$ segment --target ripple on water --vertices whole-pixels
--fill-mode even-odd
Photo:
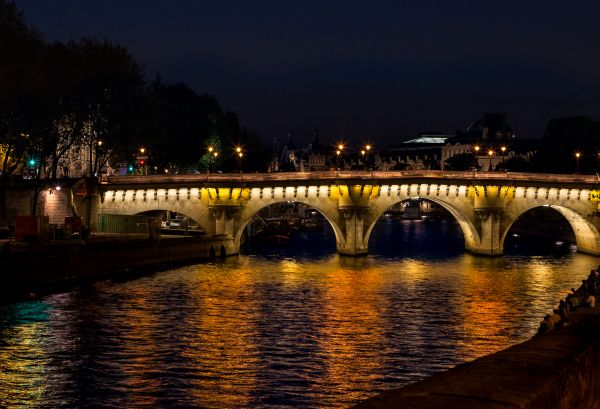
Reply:
[[[595,258],[577,254],[534,256],[511,253],[502,258],[486,259],[463,254],[456,231],[447,225],[433,232],[435,249],[422,246],[431,223],[403,228],[412,235],[410,240],[393,240],[381,230],[372,247],[374,256],[351,260],[332,254],[331,235],[315,236],[302,244],[298,255],[289,249],[271,249],[264,258],[260,247],[252,254],[217,262],[177,268],[127,282],[104,281],[68,292],[48,296],[43,299],[0,306],[0,406],[46,407],[100,405],[108,407],[179,406],[226,407],[344,407],[380,391],[404,385],[434,373],[524,340],[533,335],[542,317],[598,263]]]

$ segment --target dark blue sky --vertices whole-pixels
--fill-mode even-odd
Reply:
[[[151,78],[158,70],[167,82],[186,82],[199,92],[215,94],[225,109],[238,113],[241,123],[260,132],[265,138],[284,137],[291,128],[298,141],[309,140],[312,128],[318,128],[323,139],[371,140],[382,144],[414,136],[425,130],[449,132],[465,127],[483,111],[505,111],[518,138],[540,138],[549,118],[577,114],[600,117],[600,2],[534,1],[329,1],[217,1],[175,0],[171,1],[97,0],[16,0],[29,22],[37,26],[51,41],[86,35],[113,40],[128,47]]]

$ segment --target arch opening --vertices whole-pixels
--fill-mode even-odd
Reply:
[[[344,239],[335,223],[331,220],[317,207],[298,201],[280,201],[273,203],[267,204],[256,210],[241,224],[235,238],[245,253],[273,253],[285,255],[291,252],[295,255],[299,253],[310,255],[335,253],[336,245],[336,240]]]
[[[563,206],[549,205],[542,205],[527,209],[519,214],[505,230],[501,238],[501,243],[505,250],[512,250],[533,252],[562,251],[579,251],[594,254],[599,254],[600,242],[600,234],[595,226],[579,213]]]
[[[170,210],[159,210],[150,210],[137,213],[139,215],[144,215],[155,218],[158,227],[162,235],[179,235],[196,236],[205,235],[206,233],[203,227],[194,219],[182,213]]]
[[[415,197],[397,201],[392,206],[377,214],[367,233],[367,238],[369,246],[369,254],[409,257],[448,257],[464,252],[465,246],[465,229],[469,229],[469,234],[477,234],[470,231],[473,227],[466,225],[468,220],[455,209],[450,209],[445,205],[433,200]]]

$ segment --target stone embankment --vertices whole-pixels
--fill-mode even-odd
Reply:
[[[26,291],[30,292],[47,291],[54,287],[87,280],[91,280],[111,275],[122,276],[126,273],[143,269],[169,265],[214,257],[222,257],[232,254],[232,240],[225,237],[174,237],[155,239],[82,241],[84,240],[59,241],[40,244],[19,245],[8,242],[0,243],[0,293],[14,295]]]
[[[571,315],[571,323],[546,335],[537,336],[530,340],[493,354],[459,365],[452,369],[435,375],[403,388],[382,393],[357,405],[357,409],[411,408],[419,409],[440,408],[481,409],[536,408],[551,409],[600,408],[600,307],[581,307]]]

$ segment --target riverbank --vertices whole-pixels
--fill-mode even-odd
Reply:
[[[402,388],[385,392],[356,405],[355,409],[417,408],[422,409],[433,408],[490,409],[513,408],[600,408],[600,308],[581,308],[573,314],[574,322],[547,335],[539,336],[501,351],[458,366]]]
[[[0,295],[14,297],[28,293],[44,293],[84,281],[89,281],[109,276],[123,277],[142,272],[146,270],[187,263],[199,260],[226,256],[234,254],[231,240],[224,236],[200,237],[170,237],[151,239],[144,238],[121,240],[117,238],[98,240],[80,240],[58,241],[34,244],[13,244],[5,241],[0,248]]]

